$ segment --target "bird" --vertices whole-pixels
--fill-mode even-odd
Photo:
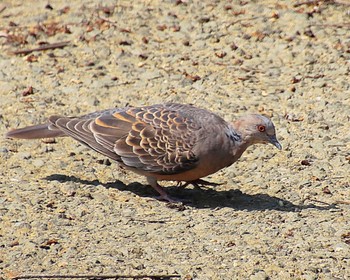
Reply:
[[[232,122],[227,122],[217,114],[206,109],[200,108],[190,104],[165,103],[146,106],[117,108],[99,111],[76,117],[69,117],[57,115],[50,116],[47,123],[7,131],[6,137],[14,139],[31,139],[52,138],[69,136],[97,152],[113,160],[124,168],[146,177],[148,182],[160,195],[159,199],[169,202],[176,202],[177,200],[169,195],[163,187],[159,185],[158,181],[176,181],[180,183],[199,185],[212,184],[200,178],[205,177],[231,165],[237,161],[248,147],[255,144],[265,144],[270,143],[281,151],[282,147],[276,137],[275,127],[270,118],[259,114],[250,114],[243,116]]]

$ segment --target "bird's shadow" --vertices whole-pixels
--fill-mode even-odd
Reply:
[[[324,210],[335,209],[338,207],[334,204],[326,204],[323,206],[316,205],[311,203],[299,205],[293,203],[287,200],[268,195],[269,194],[246,194],[237,189],[220,191],[213,188],[185,188],[174,186],[166,188],[167,193],[174,197],[184,201],[183,205],[198,208],[213,208],[211,209],[229,207],[238,210],[256,211],[273,210],[288,212],[292,212],[299,211],[303,209],[313,208],[319,210]],[[73,176],[69,176],[61,174],[53,174],[44,178],[49,181],[70,182],[75,182],[89,186],[97,186],[101,185],[106,188],[111,188],[123,191],[129,191],[141,197],[155,198],[157,194],[151,186],[146,185],[136,182],[131,183],[127,185],[118,180],[112,183],[102,183],[98,180],[84,180]]]

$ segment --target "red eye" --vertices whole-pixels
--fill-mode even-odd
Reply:
[[[258,127],[257,127],[260,132],[265,132],[266,129],[264,125],[258,125]]]

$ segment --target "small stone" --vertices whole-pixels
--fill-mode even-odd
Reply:
[[[37,167],[38,168],[39,168],[45,165],[45,162],[41,159],[34,159],[32,162],[33,166]]]
[[[18,157],[23,160],[27,160],[31,158],[32,157],[30,153],[28,152],[22,152],[18,154]]]
[[[5,147],[1,147],[0,149],[0,153],[4,153],[5,154],[9,152],[9,150]]]

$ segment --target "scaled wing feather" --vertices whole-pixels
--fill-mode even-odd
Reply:
[[[71,118],[54,116],[50,118],[50,122],[65,133],[98,152],[129,167],[144,171],[162,174],[172,174],[181,172],[195,167],[198,159],[191,151],[196,142],[196,131],[201,128],[195,125],[188,116],[182,116],[180,111],[176,111],[170,107],[165,105],[156,105],[154,106],[135,108],[127,108],[96,113],[77,118]]]

